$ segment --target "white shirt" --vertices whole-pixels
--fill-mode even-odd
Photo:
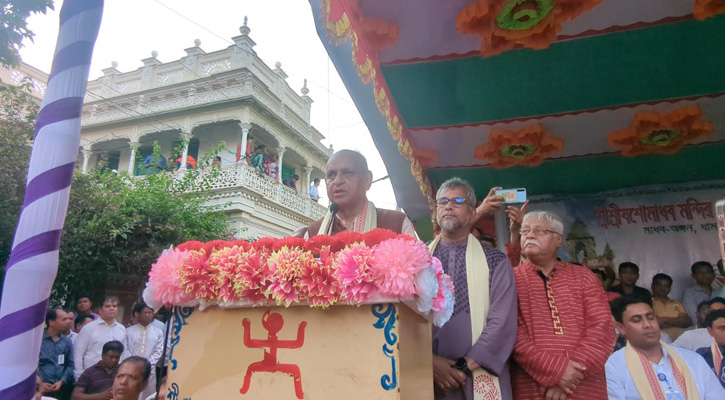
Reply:
[[[706,328],[700,328],[684,331],[671,345],[693,351],[703,347],[708,347],[712,344],[713,340]]]
[[[155,318],[154,318],[151,324],[151,325],[156,327],[162,331],[163,332],[165,332],[165,327],[164,323]]]
[[[115,340],[120,341],[124,347],[124,351],[121,357],[121,361],[129,356],[127,347],[126,336],[126,329],[120,324],[114,320],[112,325],[108,325],[100,317],[84,326],[79,333],[74,344],[74,373],[76,381],[80,376],[84,370],[92,366],[101,360],[102,349],[106,342]]]
[[[607,382],[607,388],[609,400],[642,400],[626,364],[625,355],[625,348],[617,351],[610,356],[605,366]],[[675,348],[676,352],[680,355],[687,365],[696,384],[701,400],[725,400],[725,391],[712,371],[705,361],[699,354],[685,349]],[[667,384],[683,393],[674,377],[669,355],[663,348],[664,355],[658,364],[651,363],[656,374],[662,373],[666,376]],[[665,387],[665,383],[660,381],[661,386]]]
[[[140,324],[136,324],[126,329],[126,338],[128,345],[129,354],[133,356],[140,356],[148,359],[153,367],[161,357],[163,348],[163,332],[159,329],[151,324],[145,327]]]

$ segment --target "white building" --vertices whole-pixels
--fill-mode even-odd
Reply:
[[[185,49],[187,55],[178,60],[162,63],[152,51],[152,57],[142,60],[144,65],[136,71],[123,73],[116,69],[117,64],[103,71],[104,76],[88,83],[82,118],[80,169],[85,172],[98,167],[102,161],[112,169],[142,176],[146,171],[139,161],[151,154],[154,140],[161,144],[163,157],[168,158],[175,154],[190,155],[197,159],[224,141],[226,147],[219,155],[222,159],[222,173],[213,179],[212,187],[215,202],[230,204],[226,209],[232,228],[245,228],[242,237],[286,236],[299,226],[308,224],[324,215],[326,208],[311,200],[307,189],[314,178],[322,178],[331,151],[320,142],[324,137],[310,123],[311,100],[305,83],[300,96],[285,83],[287,76],[278,62],[273,70],[256,55],[245,17],[240,35],[232,38],[234,44],[223,50],[206,53],[196,39],[195,46]],[[266,144],[268,154],[277,154],[281,172],[276,179],[260,174],[250,167],[244,159],[237,161],[237,146],[245,141],[252,136],[254,145]],[[295,174],[299,175],[298,193],[281,184],[281,180]]]

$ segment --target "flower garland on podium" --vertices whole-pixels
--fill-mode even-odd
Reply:
[[[435,325],[442,326],[452,315],[454,300],[452,280],[443,271],[440,261],[431,256],[425,243],[409,236],[378,228],[366,233],[344,232],[334,236],[318,235],[309,240],[298,238],[263,238],[253,242],[216,240],[206,243],[191,241],[165,251],[152,266],[144,296],[146,302],[156,308],[165,305],[203,308],[213,305],[224,307],[236,307],[308,305],[312,307],[326,308],[336,304],[356,305],[402,301],[422,315],[430,317]]]

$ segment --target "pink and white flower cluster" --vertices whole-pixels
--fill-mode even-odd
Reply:
[[[414,300],[421,315],[432,315],[435,325],[442,326],[452,315],[454,298],[452,281],[443,271],[439,260],[431,256],[426,245],[417,239],[382,229],[376,229],[365,234],[348,232],[334,236],[317,236],[307,241],[297,238],[272,239],[266,238],[250,243],[241,240],[235,241],[187,242],[177,247],[166,250],[152,266],[144,298],[152,306],[170,305],[187,306],[218,304],[223,306],[234,305],[244,306],[305,304],[314,307],[326,308],[335,304],[359,305],[372,302]]]

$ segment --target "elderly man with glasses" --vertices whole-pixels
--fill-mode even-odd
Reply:
[[[469,233],[478,216],[474,189],[466,182],[457,178],[452,178],[442,184],[436,196],[437,211],[436,216],[441,232],[430,245],[433,255],[440,259],[444,271],[451,276],[455,290],[454,316],[442,327],[433,331],[433,339],[435,398],[450,400],[512,399],[512,393],[508,360],[512,351],[516,335],[516,292],[512,266],[504,253],[483,243]]]
[[[615,340],[612,319],[606,295],[597,277],[587,268],[562,262],[557,259],[557,251],[563,243],[563,225],[560,217],[548,212],[528,212],[524,217],[521,229],[522,252],[527,261],[518,266],[514,270],[518,296],[518,328],[513,356],[516,363],[511,374],[515,399],[532,399],[607,400],[607,385],[604,368]]]

